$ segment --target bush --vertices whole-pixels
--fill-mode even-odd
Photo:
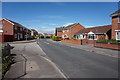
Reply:
[[[119,42],[115,39],[106,39],[103,37],[102,37],[97,41],[100,42],[104,42],[108,43],[109,42],[113,43],[117,43]]]
[[[59,37],[58,36],[54,36],[53,35],[52,40],[57,41],[59,41]]]
[[[46,36],[46,38],[51,38],[51,36]]]
[[[40,36],[40,38],[44,38],[44,36]]]

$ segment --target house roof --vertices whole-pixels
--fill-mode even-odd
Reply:
[[[73,27],[77,25],[78,24],[80,23],[75,23],[70,25],[69,25],[64,28],[64,29],[68,29]]]
[[[34,29],[31,29],[31,31],[38,32]]]
[[[13,21],[6,18],[2,18],[5,20],[9,21],[15,25],[22,27],[26,29],[31,30],[29,29],[26,27],[25,27],[18,23]]]
[[[120,9],[110,15],[111,16],[116,16],[120,15]]]
[[[97,34],[98,33],[99,34],[106,33],[111,29],[111,25],[107,25],[105,26],[101,26],[88,28],[82,29],[75,34],[81,34],[84,33],[82,34],[92,32]]]
[[[60,28],[56,28],[57,31],[62,31],[63,29],[61,26]]]

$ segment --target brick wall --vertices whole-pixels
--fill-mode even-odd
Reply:
[[[62,37],[62,31],[58,31],[57,34],[58,37]]]
[[[62,42],[75,44],[81,45],[81,40],[62,40]]]
[[[3,40],[3,35],[0,35],[0,42],[3,42],[4,38]]]
[[[0,23],[1,25],[2,23],[3,28],[2,26],[3,30],[3,34],[6,35],[13,35],[14,34],[13,29],[13,25],[7,21],[3,19]]]
[[[116,39],[116,34],[115,30],[120,30],[120,23],[118,23],[118,17],[113,17],[112,20],[112,39]]]
[[[95,43],[94,46],[99,47],[107,48],[120,50],[120,45],[107,44],[101,43]]]

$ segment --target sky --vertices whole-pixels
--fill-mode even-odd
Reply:
[[[79,23],[87,28],[90,27],[100,26],[105,25],[110,25],[111,23],[111,18],[109,15],[118,10],[118,3],[116,2],[3,2],[2,5],[2,17],[5,18],[6,18],[19,23],[26,27],[30,28],[34,28],[35,29],[40,33],[54,33],[56,27],[66,26],[73,23]]]

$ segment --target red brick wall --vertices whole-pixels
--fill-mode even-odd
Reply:
[[[4,40],[4,39],[3,35],[0,35],[0,42],[3,42]]]
[[[58,31],[60,32],[57,32],[57,36],[60,37],[62,37],[62,31]]]
[[[2,22],[3,34],[6,35],[13,35],[14,34],[13,31],[13,25],[7,21],[3,19],[1,23],[0,21],[0,25]]]
[[[120,23],[118,23],[118,17],[113,17],[112,20],[112,39],[116,39],[116,34],[115,30],[120,30]]]
[[[62,40],[62,42],[75,44],[81,45],[81,40]]]
[[[99,43],[95,43],[94,46],[99,47],[108,48],[120,50],[120,45],[107,44]]]
[[[12,35],[4,35],[4,42],[10,42],[14,41],[14,36]]]
[[[89,40],[87,41],[89,45],[90,44],[95,45],[93,44],[97,41],[93,40]]]

